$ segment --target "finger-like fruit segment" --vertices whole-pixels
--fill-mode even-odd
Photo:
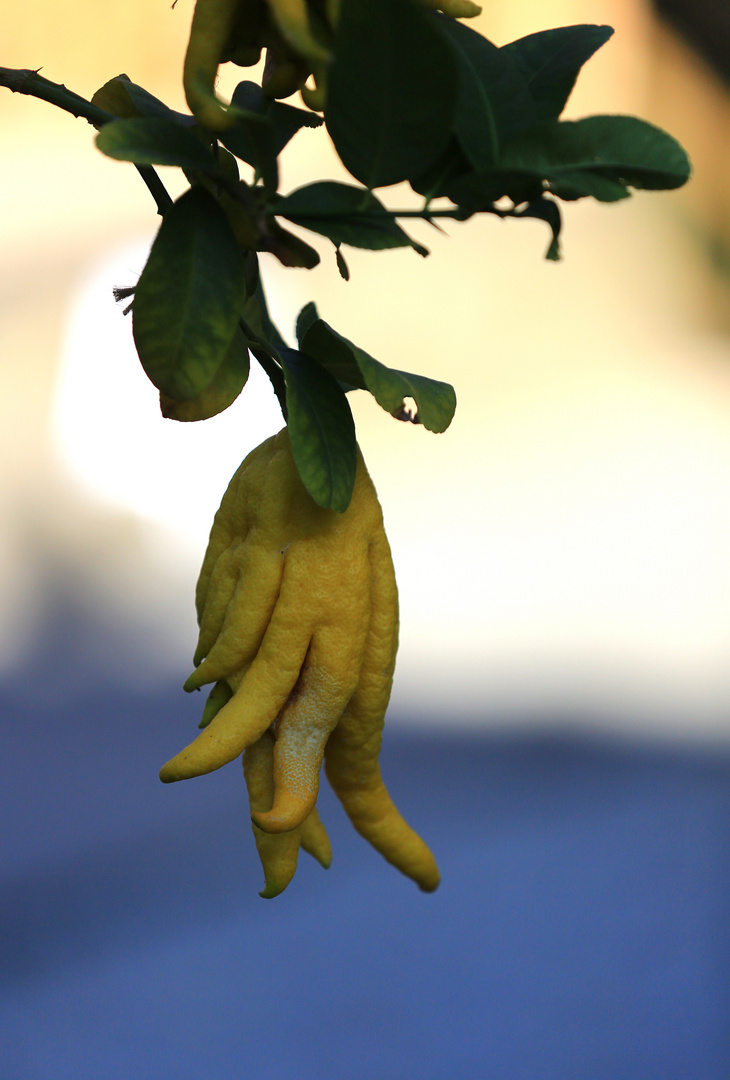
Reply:
[[[258,653],[243,676],[231,699],[192,743],[164,765],[159,778],[167,783],[205,774],[221,767],[240,755],[244,749],[261,737],[279,713],[296,682],[309,644],[309,633],[298,627],[291,628],[284,616],[277,617],[278,605]]]
[[[293,877],[296,870],[301,833],[298,829],[276,836],[263,832],[252,822],[252,828],[257,849],[264,872],[265,885],[260,894],[263,898],[272,898],[282,893]],[[266,731],[257,742],[245,750],[243,756],[243,770],[248,793],[251,812],[266,811],[271,807],[274,792],[273,773],[273,736]]]
[[[389,545],[381,529],[371,539],[369,554],[371,573],[371,616],[357,690],[327,743],[325,754],[325,771],[332,787],[357,831],[389,861],[426,891],[433,891],[439,886],[440,876],[434,857],[427,846],[402,817],[390,798],[381,776],[378,762],[385,714],[390,697],[397,645],[398,625],[398,597]]]
[[[328,869],[332,861],[332,853],[331,844],[327,833],[315,807],[302,824],[300,829],[302,849],[316,859],[324,869]]]
[[[225,681],[221,680],[216,683],[209,694],[203,712],[199,726],[202,729],[208,726],[220,710],[230,699],[232,695],[232,691],[229,685]]]
[[[391,800],[377,767],[369,778],[354,785],[342,782],[342,773],[346,771],[342,758],[348,755],[342,748],[328,745],[325,766],[328,778],[355,829],[390,863],[417,883],[422,890],[428,892],[434,891],[440,883],[440,873],[433,855],[425,843],[405,821]]]
[[[257,824],[265,830],[278,832],[297,827],[315,807],[319,786],[319,775],[326,743],[355,691],[362,662],[369,617],[369,589],[354,586],[349,599],[348,628],[337,624],[316,631],[298,681],[284,708],[275,723],[274,772],[275,796],[270,812],[256,817]]]
[[[214,571],[202,619],[198,646],[194,659],[199,666],[186,685],[193,689],[215,680],[226,677],[251,662],[259,650],[273,615],[282,584],[284,561],[278,552],[259,551],[254,545],[242,546],[236,550],[238,570],[233,589],[229,590],[229,581],[216,587],[215,579],[218,569]],[[218,591],[229,597],[223,608],[219,602]],[[225,553],[218,564],[225,563]],[[228,572],[235,572],[235,565]]]
[[[232,126],[235,120],[228,116],[222,104],[216,97],[214,88],[219,64],[233,30],[238,12],[239,0],[197,0],[183,70],[183,84],[187,102],[195,118],[202,126],[214,131],[223,131]]]

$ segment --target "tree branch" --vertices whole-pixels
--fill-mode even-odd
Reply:
[[[114,115],[99,108],[60,84],[54,83],[42,76],[36,71],[29,69],[12,69],[0,67],[0,86],[4,86],[12,91],[35,97],[53,104],[77,117],[83,117],[96,127],[117,119]]]
[[[50,103],[77,117],[83,118],[97,128],[117,119],[113,114],[99,108],[61,84],[56,84],[31,69],[11,69],[0,66],[0,87],[4,86],[14,92],[32,96]],[[161,217],[173,202],[153,167],[137,165],[137,171],[146,185],[156,204],[158,213]]]

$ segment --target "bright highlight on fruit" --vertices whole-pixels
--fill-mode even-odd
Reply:
[[[301,482],[286,427],[247,456],[230,483],[215,518],[195,595],[200,631],[194,671],[184,686],[189,691],[214,683],[198,737],[164,766],[159,778],[167,783],[209,773],[242,754],[256,842],[264,869],[266,898],[282,892],[294,874],[300,844],[326,867],[330,860],[329,842],[315,810],[323,758],[327,777],[354,826],[384,857],[426,891],[435,890],[441,878],[432,853],[397,811],[383,783],[378,763],[385,714],[391,691],[398,639],[398,598],[393,566],[378,499],[359,450],[353,497],[344,514],[317,506]]]

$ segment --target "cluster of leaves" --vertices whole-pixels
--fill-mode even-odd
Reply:
[[[467,26],[409,0],[343,0],[329,70],[324,122],[338,155],[357,184],[317,181],[287,194],[279,193],[278,156],[298,130],[323,123],[317,114],[268,98],[259,85],[246,80],[235,89],[230,110],[235,125],[216,137],[120,75],[101,88],[92,101],[106,116],[96,142],[106,155],[141,166],[172,165],[182,168],[191,186],[176,202],[162,205],[164,219],[133,297],[134,339],[144,370],[160,392],[163,415],[185,421],[205,419],[230,406],[246,383],[251,352],[268,371],[287,417],[295,459],[305,484],[317,503],[342,511],[349,505],[355,469],[355,432],[346,392],[367,389],[387,412],[439,432],[449,425],[457,402],[452,386],[388,368],[330,327],[309,304],[297,322],[297,348],[290,347],[270,319],[259,274],[258,252],[270,252],[285,265],[311,268],[320,261],[317,250],[280,224],[289,221],[333,242],[342,276],[349,276],[341,245],[376,250],[409,246],[423,256],[429,253],[397,224],[404,216],[468,218],[476,212],[545,220],[553,233],[547,256],[557,259],[561,219],[557,201],[591,197],[608,202],[628,197],[631,188],[671,189],[689,178],[689,161],[677,142],[658,128],[630,116],[596,116],[573,122],[559,120],[581,67],[613,33],[608,26],[572,26],[534,34],[499,48]],[[425,199],[421,211],[390,212],[372,191],[405,181]],[[239,177],[239,160],[252,168],[248,182]],[[415,399],[417,412],[411,417],[404,408],[405,397]]]

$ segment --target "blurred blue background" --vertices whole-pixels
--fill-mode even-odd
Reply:
[[[444,878],[439,892],[427,896],[378,857],[354,832],[328,789],[319,804],[334,847],[333,865],[326,873],[304,854],[290,889],[272,902],[257,897],[263,878],[255,855],[238,762],[212,776],[164,788],[154,771],[195,723],[199,699],[180,702],[174,686],[138,693],[90,676],[84,667],[83,628],[70,611],[61,611],[41,644],[44,676],[60,693],[33,694],[41,655],[2,687],[8,769],[0,793],[3,829],[2,934],[2,1074],[14,1080],[45,1080],[265,1076],[278,1080],[500,1078],[515,1080],[726,1080],[729,1068],[730,755],[726,749],[649,745],[546,727],[542,716],[534,729],[449,733],[392,725],[382,754],[385,778],[402,811],[435,850]]]
[[[563,264],[544,263],[544,226],[484,221],[416,233],[434,254],[347,252],[353,280],[345,285],[328,255],[310,276],[261,260],[273,314],[289,336],[300,305],[314,297],[325,319],[386,363],[453,381],[460,399],[454,424],[442,437],[394,422],[363,395],[352,396],[360,443],[382,501],[402,596],[401,646],[383,753],[384,774],[397,805],[435,851],[444,879],[437,894],[424,896],[359,839],[324,783],[320,806],[335,852],[327,873],[303,854],[294,882],[279,899],[264,902],[239,767],[164,788],[157,768],[195,734],[203,698],[181,692],[195,641],[193,589],[212,514],[240,458],[282,423],[259,372],[227,415],[200,426],[163,422],[110,288],[135,282],[156,226],[149,196],[132,170],[94,153],[88,128],[38,101],[2,94],[0,333],[4,392],[0,399],[0,698],[5,751],[0,789],[0,1076],[15,1080],[266,1077],[270,1080],[726,1080],[730,1073],[729,839],[730,761],[730,424],[728,87],[677,27],[640,0],[519,0],[485,9],[477,28],[499,44],[545,27],[587,21],[613,24],[617,34],[582,73],[567,113],[633,112],[666,127],[689,148],[696,175],[686,189],[611,206],[567,206]],[[176,107],[183,107],[179,73],[192,4],[104,7],[91,0],[28,0],[0,12],[3,65],[36,68],[87,96],[120,70]],[[323,175],[341,176],[325,138],[306,132],[283,163],[284,190]],[[223,73],[222,93],[230,92],[240,71]],[[393,190],[390,205],[407,205],[408,191]]]

